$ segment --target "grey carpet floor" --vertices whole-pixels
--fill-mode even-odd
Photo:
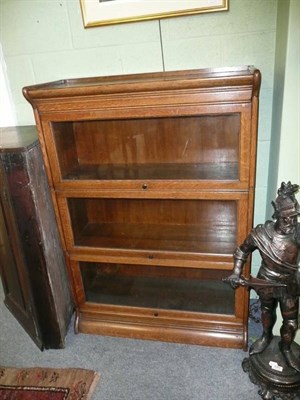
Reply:
[[[217,348],[200,346],[118,338],[81,334],[75,335],[71,326],[66,339],[66,348],[61,350],[46,350],[42,352],[38,349],[4,305],[2,288],[0,283],[0,365],[16,367],[32,367],[36,366],[60,368],[72,367],[93,369],[101,373],[101,379],[96,388],[91,400],[256,400],[261,398],[258,394],[258,388],[249,381],[248,375],[243,372],[241,365],[243,359],[247,354],[241,350]]]

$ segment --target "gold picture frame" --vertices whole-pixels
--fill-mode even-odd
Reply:
[[[99,26],[132,22],[174,17],[204,13],[228,10],[229,4],[229,0],[80,0],[84,26],[85,28]]]

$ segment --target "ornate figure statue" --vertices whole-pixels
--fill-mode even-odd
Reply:
[[[250,356],[264,352],[273,339],[273,328],[276,321],[276,310],[279,303],[283,320],[280,335],[279,348],[288,366],[300,373],[300,357],[292,353],[292,346],[298,326],[298,321],[300,286],[300,276],[298,270],[298,265],[300,253],[300,224],[296,218],[300,213],[300,208],[295,196],[300,186],[283,182],[278,190],[276,200],[272,204],[274,208],[273,221],[268,221],[255,227],[241,245],[234,251],[234,266],[233,273],[226,279],[234,289],[240,285],[246,285],[256,290],[261,302],[261,312],[263,331],[262,335],[251,347],[249,352]],[[259,250],[262,259],[260,268],[256,279],[252,277],[248,280],[242,277],[243,267],[249,254],[256,250]]]

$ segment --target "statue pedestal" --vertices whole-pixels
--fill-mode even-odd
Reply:
[[[251,355],[243,360],[242,365],[244,372],[247,372],[252,383],[260,386],[259,395],[265,400],[271,400],[280,399],[285,400],[300,399],[300,373],[288,366],[279,348],[280,337],[276,336],[264,352],[260,354]],[[300,346],[293,342],[292,351],[296,357],[300,357]]]

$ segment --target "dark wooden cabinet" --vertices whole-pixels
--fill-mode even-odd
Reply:
[[[76,304],[77,314],[77,329],[81,332],[231,347],[247,347],[248,292],[243,288],[234,291],[222,282],[222,278],[230,274],[233,264],[232,253],[251,228],[253,212],[258,102],[260,74],[255,68],[240,68],[184,71],[61,81],[24,88],[24,95],[33,106],[49,180],[53,189],[53,198]],[[249,274],[249,263],[244,271]]]
[[[0,269],[5,298],[5,304],[40,348],[64,348],[64,340],[73,311],[73,307],[63,254],[61,246],[42,156],[35,126],[24,127],[1,128],[0,133],[0,206]]]

